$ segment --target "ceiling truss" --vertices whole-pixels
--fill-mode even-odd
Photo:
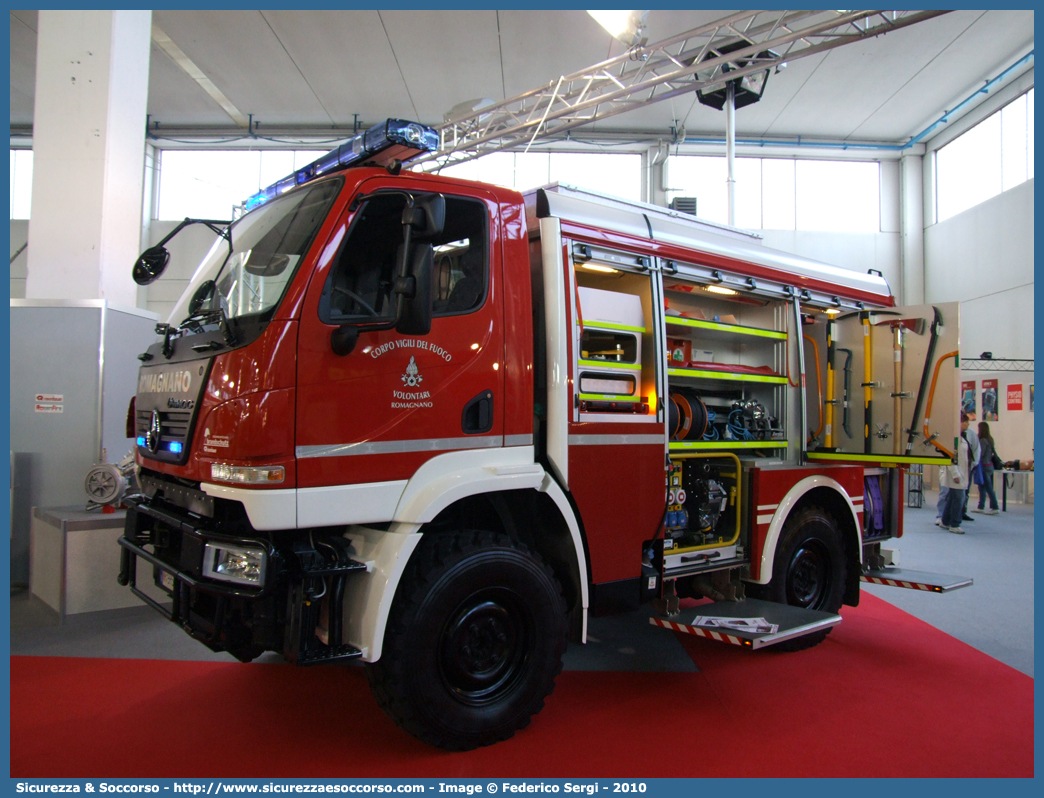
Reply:
[[[743,11],[648,46],[632,48],[629,52],[550,82],[546,85],[438,125],[441,141],[440,151],[412,162],[412,167],[431,171],[500,151],[526,148],[535,143],[563,137],[570,130],[647,105],[701,89],[712,89],[729,80],[890,32],[949,12],[933,10],[819,11]]]

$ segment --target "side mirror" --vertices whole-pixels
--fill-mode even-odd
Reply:
[[[345,324],[340,326],[331,333],[331,348],[335,355],[342,357],[346,356],[351,353],[354,349],[358,340],[360,331],[358,326]]]
[[[428,194],[416,198],[413,206],[404,208],[402,222],[404,226],[409,226],[414,236],[418,238],[427,238],[441,234],[444,228],[446,211],[446,204],[445,197],[440,194]]]
[[[145,250],[139,257],[132,270],[132,277],[135,283],[142,286],[149,285],[161,276],[169,263],[170,253],[165,247],[157,245]]]
[[[200,285],[193,295],[188,304],[188,312],[190,316],[196,315],[203,307],[206,302],[211,299],[215,291],[216,285],[215,280],[207,280],[200,284]]]
[[[395,328],[398,333],[410,335],[425,335],[430,332],[432,316],[433,282],[433,269],[434,259],[433,248],[430,244],[414,246],[407,276],[396,280],[394,291],[399,294],[401,304]]]
[[[270,255],[265,262],[255,262],[252,256],[244,265],[244,270],[250,274],[262,277],[274,277],[283,273],[291,261],[291,257],[286,254],[276,253]]]

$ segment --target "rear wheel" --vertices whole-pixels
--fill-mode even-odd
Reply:
[[[528,724],[554,686],[566,644],[566,611],[561,589],[550,568],[533,551],[503,535],[478,531],[436,536],[423,541],[402,579],[389,619],[381,659],[367,668],[371,690],[380,706],[403,729],[429,744],[451,750],[467,750],[506,739]]]
[[[846,560],[838,526],[831,513],[819,507],[805,507],[788,517],[778,544],[773,565],[773,578],[769,584],[755,591],[758,597],[792,606],[835,613],[840,609],[844,597],[846,574]],[[779,643],[773,647],[787,651],[796,651],[812,647],[823,641],[830,630],[823,631]]]

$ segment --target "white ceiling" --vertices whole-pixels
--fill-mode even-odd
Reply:
[[[504,99],[617,54],[623,49],[583,11],[278,11],[196,11],[156,10],[152,19],[244,114],[252,114],[263,126],[351,126],[354,113],[367,126],[390,116],[437,124],[453,105],[474,98]],[[769,80],[763,101],[736,112],[737,134],[744,137],[805,137],[853,141],[905,141],[1033,47],[1034,11],[961,10],[873,39],[793,62]],[[233,123],[223,110],[154,43],[150,68],[148,113],[163,125],[195,128],[228,127]],[[723,115],[686,97],[656,104],[600,122],[599,130],[628,130],[664,136],[677,119],[690,135],[723,133]],[[11,11],[11,126],[32,124],[37,12]],[[725,16],[729,11],[652,10],[646,28],[652,42]]]

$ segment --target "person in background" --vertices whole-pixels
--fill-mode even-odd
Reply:
[[[976,467],[981,461],[981,449],[979,437],[974,429],[970,428],[970,417],[962,412],[961,417],[961,426],[962,434],[968,442],[970,449],[970,456],[968,473],[969,479],[964,490],[965,495],[962,510],[962,519],[968,521],[974,520],[968,513],[968,505],[970,493],[972,475]]]
[[[991,435],[988,423],[981,421],[978,425],[978,436],[980,444],[980,462],[985,483],[979,486],[979,492],[978,507],[971,511],[993,515],[999,512],[998,503],[993,484],[995,467],[993,462],[996,452],[995,443]],[[985,501],[988,495],[990,502],[990,510],[984,510]]]
[[[948,499],[949,488],[945,479],[945,474],[949,466],[940,466],[940,486],[939,497],[937,503],[937,513],[935,521],[935,525],[945,527],[942,520],[944,514]],[[961,412],[961,435],[964,436],[969,432],[970,418],[967,413]],[[961,515],[963,519],[973,520],[968,518],[967,511],[967,488],[965,488],[965,497]],[[978,447],[978,440],[976,437],[976,447]],[[971,471],[969,467],[968,474],[970,477]],[[969,447],[971,447],[971,443],[969,439]]]
[[[956,534],[964,534],[961,524],[963,511],[970,474],[971,448],[967,438],[968,416],[962,413],[961,420],[962,431],[957,440],[957,455],[955,464],[941,467],[941,486],[948,488],[945,507],[942,515],[940,527]]]

